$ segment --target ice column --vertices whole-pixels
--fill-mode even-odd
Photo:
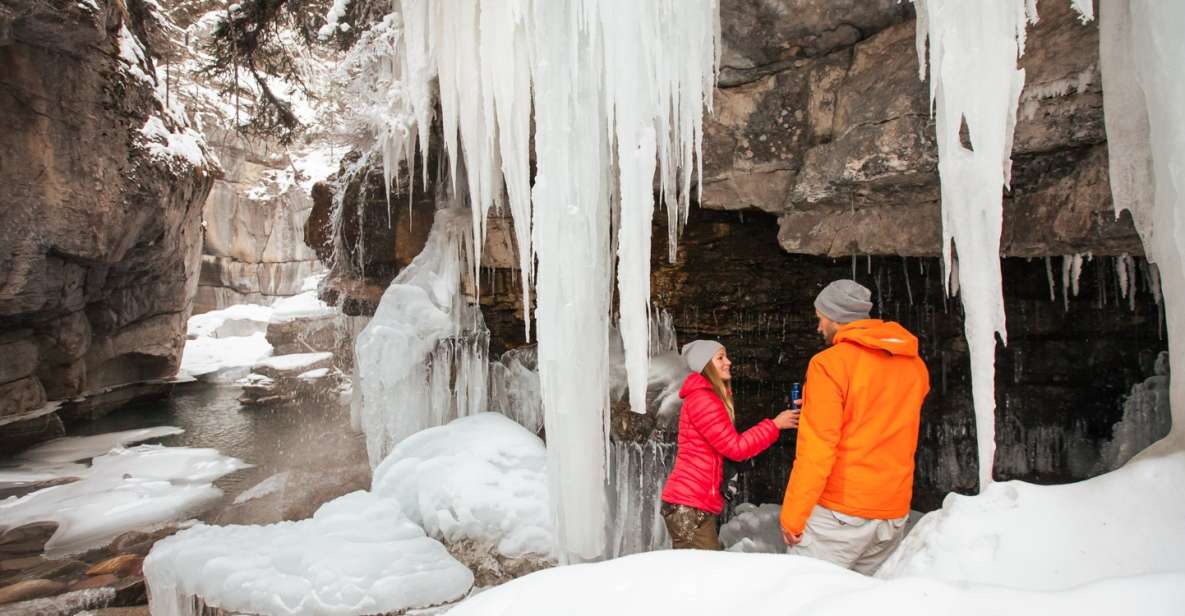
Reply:
[[[373,318],[357,338],[352,421],[366,433],[368,455],[372,466],[377,466],[396,443],[415,432],[484,410],[486,403],[488,335],[480,310],[466,301],[460,279],[472,257],[469,211],[461,208],[438,209],[425,249],[399,274],[385,292]]]
[[[1002,224],[1002,188],[1009,182],[1011,146],[1019,96],[1024,82],[1024,71],[1017,68],[1017,58],[1024,48],[1025,0],[974,2],[955,0],[915,0],[917,11],[917,42],[920,69],[924,78],[926,40],[928,36],[931,102],[936,114],[943,229],[943,257],[947,272],[952,272],[953,251],[957,251],[958,266],[957,281],[965,313],[965,332],[970,350],[981,490],[991,482],[994,453],[994,382],[996,333],[1006,342],[999,250]],[[961,143],[960,129],[965,122],[970,138],[970,149]]]
[[[1185,99],[1185,82],[1180,78],[1185,67],[1185,38],[1179,33],[1185,21],[1185,3],[1150,0],[1112,0],[1100,4],[1100,51],[1112,191],[1117,216],[1122,210],[1130,210],[1143,242],[1146,255],[1159,272],[1172,370],[1185,366],[1185,255],[1185,111],[1180,102]],[[1185,379],[1171,378],[1170,387],[1172,426],[1169,435],[1148,451],[1178,450],[1185,442]]]
[[[526,292],[535,280],[540,389],[545,411],[553,505],[561,554],[579,559],[600,557],[605,551],[604,527],[607,456],[607,348],[613,276],[616,269],[633,410],[642,412],[647,381],[650,233],[655,177],[670,219],[671,245],[690,200],[692,171],[699,165],[703,108],[710,105],[718,61],[718,0],[457,0],[449,2],[401,0],[406,60],[400,67],[409,80],[438,79],[445,150],[455,183],[463,180],[471,205],[476,246],[482,245],[486,213],[506,196],[513,216]],[[421,82],[405,86],[424,150],[432,102]],[[531,189],[529,146],[533,112],[536,173]]]

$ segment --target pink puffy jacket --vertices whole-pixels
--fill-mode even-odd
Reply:
[[[692,373],[686,379],[680,391],[683,404],[679,421],[678,448],[673,469],[664,486],[661,499],[667,503],[689,506],[717,515],[723,510],[723,499],[719,492],[722,476],[723,456],[735,461],[748,459],[765,450],[777,440],[780,431],[771,419],[766,419],[739,435],[723,403],[713,390],[711,384],[702,374]]]

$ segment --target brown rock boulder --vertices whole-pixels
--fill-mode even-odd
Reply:
[[[136,554],[122,554],[95,564],[86,571],[87,576],[100,576],[110,574],[120,578],[125,577],[142,575],[142,569],[144,557]]]
[[[0,605],[12,603],[55,595],[67,591],[67,585],[60,582],[44,579],[35,579],[22,581],[0,588]]]

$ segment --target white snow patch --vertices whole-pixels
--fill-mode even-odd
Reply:
[[[323,616],[389,613],[442,604],[462,598],[472,586],[473,574],[450,555],[441,543],[429,538],[402,514],[396,501],[357,491],[325,504],[310,519],[259,526],[197,526],[156,543],[143,564],[152,614],[160,616],[193,615],[192,601],[198,597],[208,605],[228,612]]]
[[[186,161],[195,167],[204,167],[207,162],[207,155],[203,147],[204,141],[200,134],[185,126],[178,126],[176,131],[169,130],[159,116],[154,115],[149,117],[140,132],[144,140],[144,146],[151,155],[164,160],[178,159]]]
[[[548,507],[545,446],[539,438],[509,418],[495,413],[483,413],[457,419],[446,425],[423,430],[401,441],[374,472],[373,493],[396,499],[410,520],[422,526],[429,535],[450,543],[469,538],[493,546],[504,556],[549,555],[553,546],[553,531]]]
[[[624,605],[629,613],[699,615],[739,614],[830,615],[874,614],[892,616],[1031,614],[1066,616],[1119,613],[1167,615],[1178,614],[1185,597],[1185,574],[1177,573],[1108,580],[1058,592],[1036,592],[914,578],[891,580],[872,579],[818,560],[797,556],[682,550],[668,550],[631,556],[601,563],[552,568],[540,571],[488,590],[461,603],[449,612],[450,616],[525,616],[561,614],[574,616],[622,613]]]
[[[273,311],[272,307],[254,304],[237,304],[221,310],[212,311],[192,316],[187,323],[187,337],[192,339],[203,336],[218,338],[250,335],[259,332],[265,332]]]
[[[322,301],[315,289],[303,292],[299,294],[279,299],[272,304],[271,322],[279,323],[308,318],[317,318],[329,316],[336,314],[335,308]]]
[[[310,370],[302,373],[297,376],[298,379],[309,381],[316,380],[326,377],[330,372],[330,368],[317,368],[319,369]]]
[[[876,575],[889,578],[924,576],[938,579],[1037,590],[1062,590],[1108,579],[1168,572],[1185,573],[1185,533],[1180,532],[1185,518],[1185,498],[1176,487],[1185,484],[1185,451],[1137,458],[1115,471],[1073,484],[1042,486],[1015,481],[993,484],[976,496],[948,495],[941,509],[926,515]],[[1138,609],[1128,608],[1127,613],[1139,613]]]
[[[333,352],[312,352],[306,353],[290,354],[270,357],[256,363],[252,369],[269,368],[281,372],[293,372],[333,358]]]
[[[267,342],[265,333],[258,332],[248,336],[221,338],[201,337],[186,341],[180,368],[180,373],[211,382],[224,383],[231,382],[248,374],[252,366],[272,353],[272,345]]]

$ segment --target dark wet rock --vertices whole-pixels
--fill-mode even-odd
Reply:
[[[0,577],[4,583],[10,583],[27,580],[37,579],[72,580],[82,575],[88,566],[85,562],[75,559],[63,559],[47,560],[43,559],[40,563],[26,569],[9,572]]]
[[[16,416],[0,425],[0,451],[17,452],[38,443],[65,435],[65,426],[54,408],[42,408],[43,412],[35,411],[24,416]],[[5,490],[0,490],[0,498],[4,498]]]
[[[42,489],[72,483],[80,479],[77,477],[60,477],[57,478],[17,485],[11,485],[0,489],[0,500],[12,497],[20,497]]]
[[[17,582],[0,588],[0,605],[8,604],[60,594],[68,589],[65,583],[45,579],[33,579]]]
[[[108,546],[107,551],[113,554],[129,554],[146,555],[154,542],[153,536],[145,532],[132,530],[121,534],[114,538]]]
[[[58,529],[58,522],[35,522],[7,529],[0,533],[0,558],[12,558],[35,555],[39,554],[44,551],[44,546]]]

